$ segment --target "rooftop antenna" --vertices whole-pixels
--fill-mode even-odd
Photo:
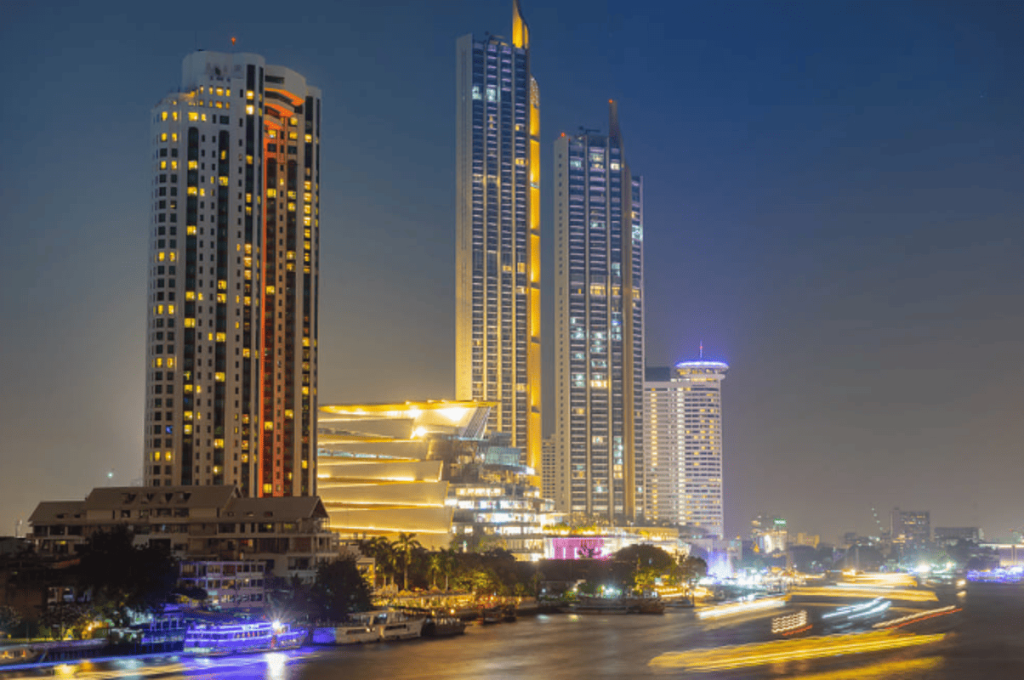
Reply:
[[[236,37],[234,36],[230,37],[232,48],[234,48],[236,44]]]
[[[702,361],[703,357],[703,343],[701,339],[699,342],[699,357]]]

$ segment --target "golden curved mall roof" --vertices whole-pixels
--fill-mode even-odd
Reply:
[[[347,404],[336,404],[322,405],[318,408],[323,414],[357,419],[368,418],[412,418],[424,411],[441,411],[451,409],[471,409],[496,407],[498,402],[465,400],[428,400],[426,401],[411,401],[392,403]]]

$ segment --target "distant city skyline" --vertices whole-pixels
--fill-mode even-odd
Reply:
[[[690,354],[703,337],[708,355],[731,364],[725,434],[726,534],[745,534],[747,520],[763,507],[787,518],[790,528],[835,541],[844,531],[870,532],[873,507],[928,509],[934,526],[979,526],[994,540],[1023,525],[1016,482],[1024,475],[1024,317],[1022,166],[1021,9],[1012,3],[676,3],[654,20],[637,4],[566,2],[525,5],[530,21],[531,73],[543,87],[540,184],[554,165],[549,143],[561,133],[601,125],[608,98],[629,111],[629,157],[645,176],[647,364],[664,366]],[[295,70],[324,90],[323,177],[336,190],[322,196],[320,347],[320,398],[341,403],[453,396],[455,210],[452,45],[460,34],[508,24],[508,1],[490,2],[412,3],[399,14],[379,3],[310,5],[306,16],[263,23],[273,6],[253,3],[243,19],[232,8],[185,3],[175,14],[136,4],[93,6],[19,4],[6,6],[0,44],[12,105],[0,114],[10,134],[1,167],[0,332],[0,519],[11,529],[43,498],[81,498],[96,484],[142,481],[146,297],[149,208],[149,110],[169,92],[177,91],[180,60],[197,46],[253,52]],[[541,197],[542,289],[551,289],[553,197]],[[542,306],[544,366],[553,366],[553,300]],[[549,402],[545,434],[554,432]]]

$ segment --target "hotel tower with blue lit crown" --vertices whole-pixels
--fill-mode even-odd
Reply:
[[[724,538],[722,405],[721,386],[729,367],[725,362],[704,359],[702,347],[700,359],[677,363],[673,368],[648,368],[645,383],[645,443],[647,448],[646,471],[648,486],[646,515],[649,520],[699,528],[708,536]]]
[[[183,59],[181,90],[164,97],[152,111],[151,206],[147,303],[144,478],[147,486],[235,485],[244,496],[304,496],[316,494],[317,310],[319,238],[320,92],[293,70],[268,64],[256,54],[196,51]]]
[[[554,489],[544,488],[544,494],[556,500],[556,510],[574,515],[599,516],[613,522],[641,519],[644,509],[642,388],[644,360],[643,181],[627,165],[615,101],[609,101],[609,134],[588,131],[572,136],[561,135],[555,142],[555,314],[556,418],[555,457]]]
[[[514,0],[511,41],[490,34],[482,38],[467,35],[457,39],[456,239],[456,399],[494,402],[493,430],[511,435],[511,444],[525,451],[525,463],[535,472],[535,483],[540,486],[541,448],[540,249],[540,210],[539,87],[531,75],[529,32],[521,13],[518,0]]]

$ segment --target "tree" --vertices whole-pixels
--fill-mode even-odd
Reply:
[[[87,604],[76,602],[66,602],[62,600],[49,606],[42,614],[40,618],[40,624],[52,633],[55,628],[58,632],[55,638],[63,640],[68,632],[73,632],[76,638],[92,619],[94,612]]]
[[[80,585],[89,591],[92,603],[100,613],[120,626],[127,626],[130,622],[128,611],[149,612],[159,611],[167,601],[175,586],[178,575],[178,566],[167,550],[153,545],[134,547],[132,534],[124,526],[112,530],[93,534],[81,556],[77,572]]]
[[[431,588],[432,590],[436,589],[436,581],[439,574],[443,573],[444,569],[443,563],[444,561],[444,557],[442,552],[437,552],[430,555],[428,559],[427,572],[431,579]]]
[[[395,543],[395,547],[398,554],[402,556],[402,560],[404,571],[403,590],[408,590],[408,578],[409,566],[412,556],[412,552],[417,549],[421,549],[422,545],[415,539],[416,533],[400,533]]]
[[[13,607],[6,605],[0,605],[0,631],[12,636],[15,630],[21,622],[21,616]]]
[[[619,550],[613,556],[614,562],[623,562],[643,568],[652,568],[660,574],[671,571],[676,565],[675,559],[664,550],[655,546],[646,544],[637,544]]]
[[[707,575],[708,567],[704,559],[694,556],[688,556],[679,563],[678,573],[681,579],[689,583],[692,583]]]
[[[343,620],[352,613],[371,609],[371,589],[358,570],[354,556],[345,556],[332,562],[323,562],[318,566],[315,582],[311,590],[312,600],[317,606],[322,617],[335,621]]]

